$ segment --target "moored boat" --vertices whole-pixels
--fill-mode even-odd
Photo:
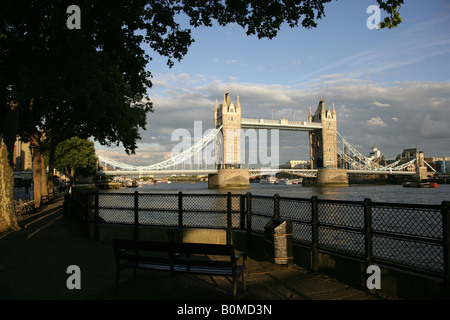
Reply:
[[[431,182],[429,186],[431,188],[437,188],[438,187],[438,183],[434,182]]]
[[[269,177],[261,178],[260,183],[261,184],[276,184],[278,183],[278,179],[276,177],[272,176],[267,176]]]
[[[424,188],[437,188],[438,186],[438,184],[436,183],[432,183],[426,182],[422,183],[418,182],[405,182],[404,184],[403,182],[403,187],[407,187]]]
[[[279,179],[278,182],[278,184],[283,185],[291,185],[293,184],[291,180],[287,179]]]

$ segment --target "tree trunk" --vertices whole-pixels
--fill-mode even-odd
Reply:
[[[14,205],[14,184],[13,161],[13,154],[18,122],[19,112],[19,103],[16,101],[11,101],[8,108],[6,110],[4,131],[0,136],[0,216],[0,232],[10,230],[20,230],[17,220]]]
[[[43,196],[47,196],[48,194],[47,179],[47,175],[45,162],[43,153],[41,151],[40,155],[41,159],[41,195]]]
[[[49,157],[48,162],[49,160],[48,167],[49,169],[47,179],[47,188],[49,192],[54,192],[55,188],[54,181],[54,168],[55,156],[56,148],[57,144],[53,143],[51,143],[49,147]]]
[[[10,230],[20,230],[15,211],[14,204],[14,177],[13,168],[10,164],[8,160],[9,153],[6,145],[4,139],[1,139],[0,144],[0,232],[4,232]]]
[[[34,145],[33,164],[33,183],[34,185],[33,190],[34,194],[35,208],[40,207],[41,203],[42,196],[48,195],[47,182],[47,178],[46,169],[42,147],[41,134],[36,130],[31,133],[24,133],[29,137],[31,141]]]
[[[39,147],[36,147],[33,157],[33,173],[34,193],[35,207],[40,207],[41,203],[42,196],[48,195],[46,169],[44,161],[44,157]]]
[[[40,178],[41,172],[41,158],[38,154],[37,149],[39,148],[35,148],[35,149],[33,157],[33,190],[35,207],[37,208],[40,207],[41,203],[41,176]]]

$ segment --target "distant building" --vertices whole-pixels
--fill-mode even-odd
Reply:
[[[372,148],[372,152],[369,153],[369,157],[368,158],[374,161],[379,160],[381,157],[381,151],[377,148],[378,147],[374,145]]]
[[[13,156],[14,171],[18,172],[25,171],[31,171],[32,169],[32,158],[30,150],[30,144],[31,143],[27,142],[26,143],[17,138],[14,147],[14,158]]]
[[[431,158],[427,158],[427,160],[426,161],[437,171],[435,172],[444,173],[450,173],[450,157],[433,157]]]
[[[417,159],[417,163],[419,167],[421,167],[425,166],[424,161],[424,155],[423,151],[418,151],[417,146],[416,148],[406,149],[403,150],[402,154],[399,154],[396,158],[396,160],[401,160],[401,162],[407,162],[413,159]]]
[[[286,164],[280,165],[281,170],[282,169],[292,169],[294,168],[299,169],[303,169],[307,167],[309,167],[309,161],[301,160],[290,160],[285,163]]]

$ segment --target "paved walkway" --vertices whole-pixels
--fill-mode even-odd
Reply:
[[[23,229],[15,232],[0,234],[0,299],[72,299],[141,299],[164,300],[231,300],[231,283],[222,277],[213,278],[182,275],[171,276],[164,272],[138,271],[138,282],[132,281],[132,271],[121,272],[121,283],[118,289],[114,291],[115,275],[115,263],[111,243],[95,242],[83,236],[77,222],[62,215],[62,198],[33,215],[21,220],[20,224]],[[238,296],[236,300],[374,300],[378,298],[363,290],[359,290],[327,276],[315,275],[297,266],[281,266],[249,258],[248,264],[247,291]],[[68,289],[66,283],[71,274],[67,274],[67,268],[72,265],[80,266],[81,273],[81,289]]]

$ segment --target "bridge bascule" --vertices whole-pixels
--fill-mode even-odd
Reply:
[[[414,158],[407,161],[397,161],[387,165],[382,165],[365,156],[350,144],[337,130],[337,118],[334,104],[332,110],[327,109],[324,100],[320,99],[317,109],[314,114],[309,110],[308,121],[270,120],[241,118],[241,107],[238,95],[236,105],[231,100],[228,91],[224,94],[223,102],[219,105],[216,100],[214,115],[214,128],[190,147],[161,162],[146,166],[138,166],[127,164],[98,155],[99,163],[106,165],[113,170],[101,170],[98,174],[117,175],[176,175],[180,174],[193,175],[209,175],[209,186],[213,188],[220,188],[247,187],[249,183],[249,177],[261,175],[271,175],[282,172],[293,174],[303,177],[319,180],[326,184],[348,184],[348,174],[417,175],[420,171],[419,159]],[[309,132],[310,169],[283,169],[275,167],[247,168],[250,165],[241,163],[241,133],[245,129],[259,129]],[[208,155],[213,155],[208,159],[204,159],[205,151],[209,147]],[[343,148],[338,148],[341,143]]]

